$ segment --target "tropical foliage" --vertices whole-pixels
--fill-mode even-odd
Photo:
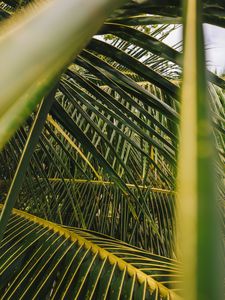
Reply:
[[[204,51],[200,33],[194,40],[193,32],[201,32],[202,21],[218,26],[225,27],[225,5],[223,0],[206,0],[196,8],[183,5],[179,0],[152,1],[128,1],[117,9],[119,1],[96,1],[96,7],[104,7],[90,25],[90,15],[85,15],[81,25],[74,21],[78,12],[68,9],[81,1],[71,0],[67,7],[66,1],[52,1],[46,4],[42,2],[8,0],[0,2],[0,15],[2,20],[8,19],[8,24],[2,26],[3,37],[0,42],[0,65],[8,67],[0,84],[2,92],[2,106],[0,110],[0,163],[0,200],[4,205],[0,221],[0,237],[4,233],[0,248],[0,291],[1,299],[117,299],[179,299],[182,273],[175,235],[177,212],[187,226],[185,247],[198,239],[205,239],[205,231],[215,227],[214,217],[210,218],[211,213],[218,205],[223,215],[225,147],[224,143],[225,125],[225,115],[224,80],[207,70],[208,85],[204,80]],[[167,46],[163,40],[184,22],[186,39],[183,60],[182,45]],[[190,149],[209,149],[213,143],[204,124],[211,124],[216,147],[215,155],[199,150],[193,160],[189,160]],[[189,211],[191,202],[206,214],[199,217],[205,229],[184,214]],[[214,201],[214,180],[208,176],[208,182],[204,172],[213,172],[212,157],[216,157],[216,179],[219,201]],[[34,45],[20,45],[17,58],[10,41],[19,41],[24,32]],[[205,256],[202,265],[208,260],[210,269],[216,255],[213,250]],[[180,186],[178,211],[175,204],[177,171]],[[196,295],[186,299],[205,299],[208,289],[202,293],[196,287]],[[191,186],[183,174],[188,174],[187,178],[198,178]],[[179,125],[181,119],[181,149],[179,153]],[[196,12],[196,25],[193,21],[192,34],[190,21]],[[208,247],[216,235],[212,233],[213,238],[200,247]],[[201,254],[193,247],[192,258]],[[191,172],[190,165],[199,170],[196,174]],[[45,28],[48,18],[52,20],[51,26]],[[192,214],[198,221],[199,209]],[[207,265],[203,271],[200,263],[199,274],[207,271]],[[95,1],[83,1],[90,4],[90,11]],[[193,239],[189,238],[190,230],[194,230]],[[19,10],[21,17],[12,16]],[[184,82],[180,79],[184,67]],[[196,198],[194,192],[196,183],[198,188]],[[99,26],[107,13],[104,25]],[[12,207],[16,208],[9,220]],[[85,3],[80,9],[89,9]],[[187,285],[186,290],[192,289],[193,285]],[[182,102],[180,89],[183,84]],[[206,136],[201,136],[202,128]]]

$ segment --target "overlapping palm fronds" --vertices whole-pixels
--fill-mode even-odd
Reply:
[[[64,225],[93,230],[99,234],[77,229],[73,232],[65,228],[66,239],[62,228],[59,236],[54,232],[54,224],[50,231],[39,225],[15,216],[11,219],[6,233],[5,242],[12,243],[8,236],[16,234],[16,226],[9,229],[13,222],[35,227],[34,234],[29,241],[21,234],[21,247],[31,247],[30,259],[37,251],[54,251],[55,247],[50,247],[48,243],[41,245],[45,237],[59,247],[59,263],[51,274],[51,267],[55,262],[55,258],[45,262],[50,273],[47,281],[34,288],[35,280],[27,287],[23,282],[18,288],[18,295],[34,295],[40,293],[51,298],[78,294],[78,298],[83,296],[86,288],[87,295],[97,299],[100,287],[104,287],[109,295],[115,288],[115,300],[121,295],[131,300],[132,294],[127,292],[128,288],[140,299],[151,297],[159,298],[161,293],[165,297],[170,294],[166,270],[160,267],[165,261],[165,269],[173,262],[161,257],[151,259],[158,261],[156,268],[166,274],[159,281],[167,286],[165,294],[157,287],[146,294],[147,286],[139,284],[136,275],[131,278],[125,262],[122,272],[117,263],[110,265],[106,258],[86,247],[86,242],[81,245],[71,238],[74,234],[90,240],[94,247],[107,246],[105,250],[123,260],[138,251],[139,255],[149,257],[145,251],[123,244],[123,241],[169,259],[176,257],[176,247],[174,239],[176,212],[175,207],[175,180],[177,169],[178,138],[180,115],[180,94],[181,82],[180,73],[183,66],[181,48],[167,46],[162,40],[174,27],[167,24],[180,24],[182,20],[181,0],[166,0],[164,1],[146,1],[142,3],[131,1],[113,12],[102,27],[79,54],[74,58],[57,81],[54,92],[50,96],[53,103],[30,161],[29,169],[23,173],[24,181],[21,189],[17,191],[16,207],[40,217]],[[17,130],[0,153],[0,183],[1,201],[4,202],[26,143],[36,112],[22,116],[23,124],[12,121]],[[213,127],[218,153],[218,177],[223,181],[225,119],[224,110],[224,91],[225,83],[223,79],[208,71],[210,102],[210,107],[213,118]],[[14,288],[22,273],[14,274],[14,278],[8,277],[11,269],[23,265],[23,273],[30,269],[29,262],[24,263],[24,258],[18,256],[17,261],[3,270],[4,278],[1,293],[7,298],[17,292]],[[224,1],[218,1],[204,1],[203,15],[205,22],[225,27]],[[11,1],[1,1],[1,19],[10,18],[16,11],[25,9],[29,1]],[[66,272],[72,267],[67,263],[65,273],[57,270],[74,255],[78,255],[80,259],[77,264],[79,272],[69,279]],[[111,281],[110,272],[117,272],[119,281],[101,282],[106,266],[110,271],[107,276]],[[79,275],[86,277],[82,286],[71,290],[71,285]],[[151,272],[151,267],[142,267],[155,281],[163,274]],[[49,86],[39,91],[37,86],[37,91],[41,95],[34,101],[40,102],[43,96],[49,90]],[[39,276],[36,269],[38,265],[32,269],[34,279]],[[98,274],[96,278],[88,275],[91,269]],[[109,235],[122,241],[111,240],[100,233]],[[10,250],[4,260],[12,259]],[[88,259],[85,264],[80,264],[84,256]],[[175,295],[167,299],[177,299]],[[19,101],[14,101],[19,108]],[[65,280],[69,285],[62,285]],[[47,54],[41,52],[42,58]],[[152,24],[157,24],[153,29]],[[56,38],[60,41],[60,35]]]

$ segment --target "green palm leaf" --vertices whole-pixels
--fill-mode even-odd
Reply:
[[[157,256],[114,239],[91,232],[73,228],[64,228],[18,210],[14,210],[0,248],[0,287],[1,299],[19,298],[24,299],[30,298],[35,299],[45,298],[50,299],[120,299],[154,299],[181,299],[171,288],[172,284],[180,280],[179,266],[176,262],[163,257]],[[173,279],[170,279],[170,274],[173,274]]]

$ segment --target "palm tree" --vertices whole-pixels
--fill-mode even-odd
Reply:
[[[218,207],[223,219],[224,141],[224,80],[211,72],[205,70],[202,31],[202,21],[225,28],[225,5],[223,0],[211,0],[203,1],[187,0],[184,6],[179,0],[151,1],[80,0],[62,1],[58,0],[42,2],[7,0],[0,2],[1,20],[9,19],[3,22],[0,44],[0,66],[3,71],[0,81],[1,98],[0,117],[0,198],[2,202],[0,224],[0,291],[1,299],[135,299],[208,299],[220,299],[220,276],[214,276],[219,269],[218,250],[221,239],[217,223]],[[168,46],[163,41],[170,31],[184,23],[184,58],[180,50],[180,45]],[[179,73],[184,69],[182,84]]]

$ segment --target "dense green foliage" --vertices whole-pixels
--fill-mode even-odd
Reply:
[[[104,283],[104,272],[110,272],[114,265],[98,252],[88,253],[85,263],[81,264],[86,249],[83,244],[78,262],[73,262],[80,270],[73,278],[84,284],[77,299],[105,299],[107,293],[99,295],[101,288],[111,284],[108,295],[109,299],[119,299],[122,290],[122,299],[131,299],[134,292],[134,299],[160,299],[160,293],[164,299],[179,299],[177,285],[180,280],[180,273],[175,240],[176,207],[175,209],[177,162],[179,143],[178,139],[181,106],[180,95],[183,60],[180,45],[168,46],[163,41],[175,27],[181,26],[183,9],[181,1],[175,0],[151,1],[131,1],[113,12],[105,21],[104,25],[73,60],[57,81],[51,93],[47,87],[44,100],[52,104],[50,110],[46,108],[44,113],[47,117],[42,128],[37,112],[41,105],[36,108],[17,130],[0,152],[0,200],[3,204],[10,194],[16,201],[16,208],[49,221],[63,225],[82,229],[69,229],[90,240],[101,248],[105,248],[112,252],[117,259],[121,258],[158,282],[156,288],[148,287],[135,277],[124,268],[115,267],[115,273],[118,278]],[[63,234],[63,230],[54,231],[54,227],[46,229],[41,223],[24,220],[15,213],[10,220],[0,250],[0,295],[4,295],[3,299],[10,299],[14,292],[24,299],[31,299],[39,290],[39,297],[50,297],[55,293],[57,299],[75,299],[78,284],[72,289],[70,280],[63,278],[70,267],[70,261],[81,244],[75,242]],[[217,182],[220,200],[224,198],[223,189],[225,154],[224,136],[225,132],[225,99],[224,95],[225,81],[213,73],[207,71],[210,112],[216,144],[216,166]],[[205,22],[225,28],[225,5],[223,0],[209,0],[203,2],[203,17]],[[18,10],[25,10],[29,1],[0,1],[0,16],[2,20],[9,18]],[[30,160],[29,167],[19,175],[23,182],[22,187],[9,192],[10,186],[20,159],[24,155],[23,150]],[[41,258],[31,270],[31,285],[23,296],[27,284],[17,286],[23,273],[19,273],[19,265],[26,274],[30,267],[28,260],[35,259],[36,253]],[[33,132],[36,121],[40,130],[33,135],[40,140],[34,144],[34,150],[27,148],[29,132]],[[36,283],[36,275],[42,265],[47,267],[40,272]],[[16,243],[17,238],[22,254],[18,254]],[[17,231],[17,222],[21,223],[22,232]],[[49,241],[56,245],[50,249]],[[94,279],[90,270],[98,275]],[[34,12],[37,5],[31,2]],[[33,228],[30,234],[26,226]],[[95,230],[95,234],[84,230]],[[142,261],[146,261],[147,267],[142,265]],[[55,263],[57,267],[50,273]],[[45,275],[48,280],[44,286]],[[6,248],[11,249],[3,254]]]

